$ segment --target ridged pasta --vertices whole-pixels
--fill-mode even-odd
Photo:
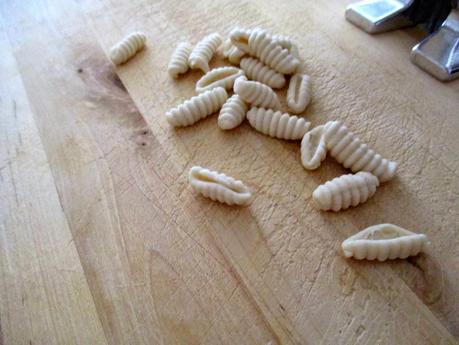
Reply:
[[[261,61],[275,70],[280,73],[287,74],[291,74],[295,72],[299,65],[299,60],[292,55],[288,50],[283,48],[273,40],[271,36],[266,31],[259,29],[250,30],[250,35],[248,41],[248,45],[250,50],[250,54],[256,56]]]
[[[238,65],[240,63],[241,59],[246,53],[235,46],[232,43],[230,38],[229,38],[224,42],[223,51],[223,56],[228,59],[228,61],[232,64]]]
[[[428,244],[426,235],[414,233],[410,231],[393,224],[379,224],[367,228],[352,236],[345,240],[342,244],[342,249],[345,257],[353,257],[359,260],[363,259],[384,261],[388,259],[404,259],[410,256],[414,256],[425,250]]]
[[[296,116],[290,116],[289,114],[262,108],[252,107],[247,114],[247,118],[252,127],[267,135],[281,139],[292,140],[297,140],[302,138],[309,128],[311,122],[306,122],[303,118],[299,118]]]
[[[367,171],[378,177],[381,182],[389,181],[395,174],[397,167],[397,163],[386,159],[363,143],[339,121],[330,121],[325,126],[325,139],[330,155],[345,167],[350,169],[354,172],[363,171]]]
[[[208,72],[197,82],[196,87],[196,91],[199,93],[212,89],[216,87],[223,87],[227,90],[232,90],[235,80],[239,77],[244,75],[244,73],[241,69],[234,67],[230,67],[226,66],[224,67],[214,68]]]
[[[336,212],[350,207],[354,207],[368,200],[376,191],[376,189],[379,185],[379,181],[377,177],[367,172],[358,172],[360,173],[343,175],[325,183],[317,187],[313,193],[313,201],[318,208],[326,211],[331,210]]]
[[[216,201],[217,201],[231,205],[245,205],[251,200],[251,191],[240,181],[221,173],[197,166],[195,166],[190,169],[189,176],[189,180],[190,184],[193,188],[204,196]]]
[[[325,140],[325,125],[321,125],[316,127],[310,131],[305,134],[302,140],[301,145],[301,160],[304,167],[309,170],[313,170],[319,167],[322,161],[326,158],[327,150],[327,146]]]
[[[270,108],[277,109],[281,106],[278,98],[274,91],[268,86],[259,82],[255,81],[248,81],[245,76],[237,79],[234,84],[234,92],[238,94],[243,100],[252,105],[266,108]]]
[[[232,44],[240,50],[245,53],[250,53],[251,51],[248,44],[249,38],[251,31],[251,30],[244,29],[237,27],[230,32],[230,39]]]
[[[290,37],[284,35],[274,34],[276,35],[272,35],[272,39],[275,43],[279,45],[283,48],[289,50],[290,52],[293,46],[294,48],[294,45],[290,38]]]
[[[176,107],[166,113],[166,118],[171,125],[175,127],[180,126],[188,126],[216,112],[224,104],[228,97],[226,90],[220,86],[195,96]]]
[[[220,129],[227,130],[234,129],[242,123],[246,116],[247,110],[247,105],[242,99],[239,95],[235,94],[227,100],[221,109],[220,113],[218,117],[218,125]]]
[[[296,74],[291,77],[289,84],[287,95],[287,103],[289,110],[293,113],[298,114],[304,111],[310,102],[311,98],[311,92],[310,77],[305,74]]]
[[[170,61],[168,67],[168,72],[173,78],[177,78],[179,74],[182,74],[187,72],[189,68],[188,63],[188,59],[191,52],[191,45],[187,42],[182,42],[177,46],[175,50],[171,56]]]
[[[215,53],[222,42],[222,38],[220,34],[217,33],[213,33],[208,35],[201,40],[197,44],[191,52],[188,60],[189,66],[193,69],[200,69],[206,73],[209,71],[209,62],[212,58]]]
[[[240,60],[240,67],[245,73],[249,79],[253,80],[258,81],[271,87],[272,88],[281,88],[285,86],[286,81],[284,75],[278,73],[274,70],[257,59],[252,57],[245,57]]]
[[[110,49],[109,56],[113,63],[117,65],[127,62],[131,58],[140,50],[144,47],[146,40],[146,34],[139,32],[132,33],[116,44]]]

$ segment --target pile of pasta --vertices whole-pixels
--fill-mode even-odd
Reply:
[[[191,69],[200,70],[205,74],[197,81],[195,89],[197,95],[166,112],[166,120],[174,127],[191,125],[219,111],[217,124],[221,130],[231,130],[239,126],[246,118],[253,128],[269,136],[286,140],[301,140],[301,162],[306,170],[318,169],[328,153],[346,168],[350,169],[353,173],[337,177],[319,186],[313,191],[312,198],[316,207],[321,210],[337,212],[364,203],[374,195],[378,186],[394,177],[397,169],[397,163],[384,158],[363,142],[340,121],[329,121],[310,130],[311,123],[297,115],[303,113],[311,101],[311,81],[309,76],[302,71],[303,67],[296,46],[288,36],[272,34],[262,28],[246,29],[237,27],[232,30],[226,40],[218,33],[208,34],[193,47],[188,41],[178,44],[170,59],[167,72],[175,79]],[[345,256],[358,259],[379,260],[402,258],[417,254],[427,247],[427,236],[415,233],[391,224],[380,224],[365,229],[344,241],[342,247]],[[189,172],[189,183],[196,191],[213,200],[232,205],[245,205],[251,202],[252,193],[244,183],[224,174],[194,165]],[[146,36],[141,33],[133,33],[112,48],[110,56],[115,64],[125,63],[145,45]],[[225,58],[233,65],[210,69],[209,62],[221,47]],[[288,112],[283,112],[275,89],[280,89],[288,85],[286,101]]]

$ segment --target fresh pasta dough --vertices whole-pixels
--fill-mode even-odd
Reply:
[[[251,191],[240,181],[221,173],[197,166],[195,166],[190,169],[189,176],[189,183],[195,190],[204,196],[216,201],[230,205],[243,205],[248,204],[251,198]]]
[[[244,29],[237,27],[230,32],[230,37],[231,43],[241,51],[245,53],[250,53],[251,51],[248,44],[249,38],[251,31],[251,30]]]
[[[168,72],[173,78],[177,78],[179,74],[182,74],[187,72],[189,68],[188,63],[188,59],[191,52],[191,45],[187,42],[182,42],[177,46],[170,59],[168,67]]]
[[[363,143],[339,121],[330,121],[325,126],[325,139],[330,155],[345,167],[350,169],[354,172],[363,171],[367,171],[378,177],[381,182],[389,181],[395,174],[397,167],[397,163],[386,159]]]
[[[323,160],[326,158],[327,150],[327,146],[325,140],[325,126],[321,125],[316,127],[310,131],[305,134],[302,140],[301,145],[301,160],[304,167],[309,170],[313,170],[318,168]]]
[[[238,94],[243,100],[252,105],[267,108],[277,109],[281,106],[278,98],[274,91],[268,86],[259,82],[255,81],[248,81],[246,77],[244,76],[237,79],[234,84],[234,92]]]
[[[176,107],[166,113],[166,119],[173,127],[182,126],[188,126],[216,112],[224,104],[228,97],[226,90],[220,86],[202,93],[197,96],[195,96]]]
[[[379,183],[378,178],[370,173],[366,172],[358,172],[360,173],[343,175],[325,183],[316,188],[313,193],[313,201],[318,208],[326,211],[331,210],[336,212],[350,207],[354,207],[366,201],[372,196],[373,196]]]
[[[278,73],[274,70],[257,59],[252,57],[245,57],[240,60],[240,67],[245,73],[249,79],[253,80],[258,81],[271,87],[272,88],[281,88],[285,86],[286,81],[284,75]]]
[[[197,44],[191,52],[189,58],[188,62],[189,66],[193,69],[200,69],[206,73],[209,71],[209,62],[212,58],[215,53],[222,42],[222,38],[220,34],[216,33],[213,33],[208,35],[201,40]]]
[[[233,129],[240,125],[246,117],[247,109],[247,105],[242,99],[239,95],[235,94],[227,100],[221,109],[220,113],[218,117],[218,126],[223,130],[228,130]]]
[[[129,35],[115,45],[110,49],[109,56],[113,63],[116,65],[122,64],[126,62],[136,54],[140,50],[144,47],[146,40],[146,35],[141,32],[134,32]]]
[[[296,116],[290,116],[289,114],[262,108],[252,107],[247,114],[247,118],[252,127],[267,135],[281,139],[292,140],[297,140],[302,138],[307,131],[310,125],[310,122],[306,122],[303,118],[299,118]]]
[[[348,258],[353,257],[359,260],[363,259],[384,261],[388,259],[404,259],[410,256],[414,256],[425,250],[428,244],[427,237],[423,234],[418,234],[392,224],[379,224],[367,228],[352,236],[345,240],[342,244],[342,248],[344,255]]]
[[[235,80],[239,77],[244,75],[244,73],[241,69],[234,67],[229,67],[225,66],[225,67],[214,68],[208,72],[197,82],[196,87],[196,91],[199,93],[206,91],[219,86],[224,88],[229,91],[232,90]]]
[[[291,40],[288,36],[276,34],[274,35],[272,35],[272,40],[277,44],[281,46],[281,47],[290,51],[294,46],[293,42]]]
[[[228,38],[225,42],[223,48],[223,56],[228,59],[228,61],[232,64],[238,65],[240,63],[241,59],[246,53],[235,46],[232,43],[230,38]]]
[[[251,55],[258,57],[258,59],[278,72],[284,74],[293,74],[299,66],[299,60],[292,55],[288,50],[283,48],[273,40],[271,36],[265,31],[261,29],[255,29],[250,31],[248,42],[249,51]]]
[[[296,74],[291,77],[287,94],[287,102],[289,110],[294,114],[298,114],[304,111],[310,102],[311,98],[311,92],[310,77],[305,74]]]

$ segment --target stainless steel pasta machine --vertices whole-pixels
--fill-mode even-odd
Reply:
[[[424,27],[429,35],[411,49],[411,61],[418,66],[440,80],[445,81],[459,78],[459,0],[365,0],[349,5],[346,10],[345,15],[347,20],[367,32],[373,34],[420,24]]]

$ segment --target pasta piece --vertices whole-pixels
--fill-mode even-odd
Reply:
[[[404,259],[410,256],[414,256],[425,250],[428,244],[426,235],[414,233],[398,226],[391,224],[379,224],[367,228],[352,236],[345,240],[342,244],[342,250],[346,258],[353,257],[359,260],[363,259],[384,261],[388,259]]]
[[[367,172],[358,172],[360,173],[343,175],[325,183],[316,188],[313,193],[313,200],[318,208],[326,211],[331,210],[336,212],[350,207],[354,207],[368,200],[375,192],[378,185],[379,187],[379,181],[377,177]]]
[[[305,74],[296,74],[291,77],[287,94],[287,102],[289,110],[294,114],[298,114],[304,111],[310,102],[311,98],[311,94],[310,77]]]
[[[280,107],[280,103],[278,98],[274,91],[270,87],[259,82],[253,81],[248,81],[246,77],[244,76],[237,79],[234,84],[234,92],[238,94],[245,101],[253,106],[257,106],[276,109]]]
[[[251,191],[239,180],[237,180],[224,174],[209,170],[198,166],[195,166],[190,169],[189,176],[189,180],[190,184],[193,188],[204,196],[216,201],[230,205],[245,205],[251,200]]]
[[[232,43],[230,38],[229,38],[224,42],[223,53],[224,57],[228,59],[228,61],[232,64],[239,64],[241,59],[246,53],[235,46]]]
[[[319,167],[321,163],[325,158],[327,153],[327,148],[325,140],[325,126],[321,125],[316,127],[312,130],[306,133],[303,138],[301,144],[301,160],[304,167],[309,170],[313,170]]]
[[[196,96],[195,96],[167,112],[166,117],[167,121],[174,127],[181,126],[188,126],[216,112],[224,104],[228,97],[226,90],[221,87],[217,87],[217,88],[210,90]]]
[[[248,44],[249,38],[251,31],[251,30],[244,29],[236,27],[230,33],[230,39],[232,44],[240,50],[245,53],[250,53],[251,51]]]
[[[290,52],[293,46],[294,48],[294,45],[289,36],[274,34],[276,35],[272,35],[272,39],[275,43],[279,45],[283,48],[289,50]]]
[[[233,129],[240,125],[243,121],[246,116],[247,110],[247,105],[242,99],[239,95],[236,94],[229,98],[222,107],[222,108],[218,117],[218,126],[223,130],[228,130]]]
[[[173,78],[177,78],[179,74],[182,74],[187,72],[189,68],[188,63],[188,59],[191,52],[191,45],[187,42],[181,42],[177,47],[171,56],[170,61],[168,67],[168,72]]]
[[[296,116],[291,116],[285,112],[284,114],[279,111],[275,112],[271,109],[258,108],[252,107],[247,114],[247,118],[252,127],[267,135],[281,139],[292,140],[297,140],[302,138],[309,128],[311,122],[306,122],[303,118],[299,118]]]
[[[146,40],[146,34],[139,32],[134,32],[129,35],[115,45],[110,49],[109,56],[113,63],[116,65],[122,64],[126,62],[136,54],[140,50],[144,47]]]
[[[220,68],[215,68],[208,72],[197,82],[196,87],[196,91],[199,93],[212,89],[216,87],[222,87],[228,90],[232,90],[235,80],[239,77],[244,75],[244,72],[242,70],[235,67],[218,67]]]
[[[339,121],[331,121],[326,124],[325,135],[325,139],[330,155],[334,157],[338,162],[343,164],[344,167],[349,168],[354,172],[363,171],[367,171],[378,177],[381,182],[389,181],[395,174],[397,167],[397,163],[386,159],[363,143]]]
[[[200,69],[206,73],[209,71],[209,62],[212,58],[215,53],[222,42],[222,37],[217,33],[213,33],[203,38],[194,48],[191,52],[188,60],[189,66],[193,69]]]
[[[248,57],[241,59],[240,64],[241,69],[245,72],[249,79],[253,80],[258,81],[271,87],[272,88],[280,88],[284,87],[286,82],[285,77],[281,74],[272,69],[257,59],[252,57]]]
[[[259,29],[251,30],[248,41],[248,45],[250,50],[250,54],[256,56],[261,61],[275,70],[280,73],[287,74],[291,74],[295,72],[299,65],[299,60],[292,55],[288,50],[283,48],[279,45],[263,30]]]

